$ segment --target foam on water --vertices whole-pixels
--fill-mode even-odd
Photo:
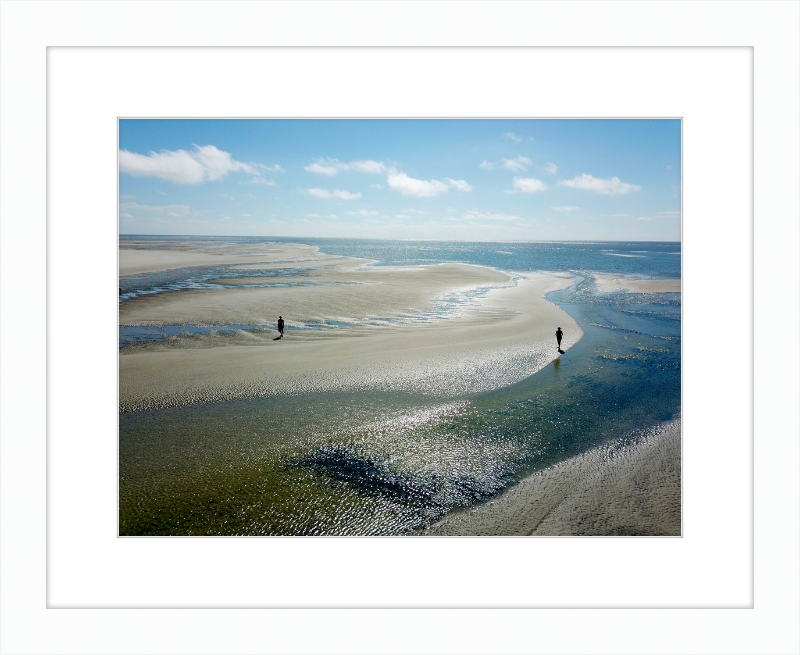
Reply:
[[[623,253],[605,252],[607,253],[603,253],[608,256],[627,257],[636,258],[640,258],[644,257],[643,255],[627,254]]]

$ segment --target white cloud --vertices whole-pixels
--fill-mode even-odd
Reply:
[[[547,184],[535,178],[527,178],[515,177],[513,180],[513,186],[515,191],[526,193],[536,193],[547,189]]]
[[[271,179],[267,179],[259,176],[255,176],[247,182],[251,184],[256,184],[273,187],[277,187],[279,185],[275,181]]]
[[[344,200],[352,200],[360,198],[362,194],[359,192],[354,193],[344,190],[337,190],[329,191],[325,189],[315,188],[305,190],[308,194],[318,198],[322,198],[327,199],[336,198]]]
[[[474,220],[478,219],[482,220],[501,221],[514,221],[521,220],[519,216],[496,213],[484,213],[477,210],[469,210],[467,214],[463,217],[468,220]]]
[[[580,208],[576,206],[556,206],[551,208],[553,209],[553,210],[561,212],[570,212],[579,210]]]
[[[171,181],[177,184],[193,185],[222,179],[232,172],[246,172],[257,176],[260,175],[254,166],[234,160],[231,154],[220,150],[212,145],[200,146],[194,145],[194,150],[190,152],[185,150],[150,152],[148,156],[119,149],[119,172],[139,177],[154,177]]]
[[[445,182],[450,185],[461,191],[468,192],[472,190],[472,186],[467,183],[466,181],[462,180],[454,180],[450,178],[445,178]]]
[[[273,166],[268,166],[261,164],[253,164],[261,170],[272,173],[282,173],[286,172],[284,168],[277,164]]]
[[[334,176],[343,171],[347,171],[351,170],[364,173],[381,174],[388,170],[384,163],[372,160],[356,160],[349,162],[342,162],[337,159],[325,158],[321,158],[309,165],[304,167],[305,171],[330,176]]]
[[[554,175],[558,172],[558,166],[555,164],[551,162],[546,162],[543,166],[544,170],[548,173]]]
[[[484,169],[491,170],[495,168],[496,168],[497,164],[492,162],[489,162],[485,160],[483,160],[479,166],[479,168]]]
[[[412,218],[408,215],[406,214],[399,214],[395,215],[395,218],[400,219],[408,219]]]
[[[247,218],[251,217],[251,214],[247,213],[243,213],[242,216],[243,217],[247,217]]]
[[[447,191],[448,187],[445,183],[437,180],[432,180],[428,181],[412,178],[404,173],[394,172],[387,177],[387,183],[390,188],[404,195],[420,197],[429,197],[439,195]]]
[[[520,143],[523,139],[518,135],[512,132],[504,132],[503,135],[504,137],[508,138],[516,143]]]
[[[375,174],[381,174],[387,171],[385,164],[372,160],[359,160],[355,161],[351,161],[349,164],[350,169],[360,172]]]
[[[303,168],[308,172],[309,172],[331,176],[335,176],[338,172],[338,169],[334,166],[328,166],[318,163],[313,163]]]
[[[173,217],[184,217],[190,214],[190,207],[187,205],[143,205],[133,202],[120,204],[120,210],[128,215],[132,212],[143,212],[159,213],[163,215],[167,215]]]
[[[374,211],[363,209],[357,211],[351,211],[345,212],[345,214],[352,215],[369,216],[378,215],[379,213],[378,211]]]
[[[596,178],[588,174],[583,174],[570,180],[560,180],[557,185],[595,192],[604,195],[624,195],[634,191],[641,190],[640,186],[623,182],[617,177],[607,178],[609,179]]]
[[[451,186],[461,191],[471,191],[473,187],[463,180],[454,180],[446,177],[444,182],[439,180],[423,180],[412,178],[404,173],[392,169],[387,178],[387,183],[390,188],[404,195],[420,197],[430,197],[439,195],[446,192]]]
[[[513,172],[520,172],[526,170],[527,166],[531,165],[532,161],[528,158],[523,156],[519,156],[513,159],[507,159],[503,158],[503,163],[502,167]]]
[[[376,183],[378,184],[371,184],[370,187],[380,190],[381,190],[384,188],[382,184]]]
[[[363,195],[359,192],[354,193],[343,190],[335,190],[331,193],[333,193],[334,197],[345,200],[359,199]]]

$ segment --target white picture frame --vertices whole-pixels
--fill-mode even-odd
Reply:
[[[798,230],[798,3],[652,3],[648,2],[382,3],[26,3],[2,2],[2,322],[2,612],[4,653],[229,652],[797,652],[798,604],[797,338]],[[376,61],[391,61],[400,93],[395,116],[418,114],[424,92],[441,101],[434,113],[455,111],[442,89],[465,95],[470,83],[481,90],[467,115],[519,115],[534,79],[550,96],[538,106],[550,116],[678,115],[684,118],[684,320],[684,537],[679,540],[386,540],[215,539],[119,540],[114,533],[116,469],[107,467],[115,439],[114,333],[91,332],[114,317],[100,298],[116,263],[116,173],[115,117],[165,115],[252,115],[263,92],[241,86],[262,77],[229,67],[249,57],[251,66],[270,59],[259,49],[216,50],[198,46],[283,46],[292,66],[270,72],[271,92],[289,92],[302,80],[316,82],[314,94],[287,93],[279,105],[282,116],[337,115],[386,116],[385,80],[309,74],[333,60],[349,72],[380,74]],[[360,589],[338,606],[323,587],[336,577],[303,566],[324,557],[363,567],[400,589],[397,603]],[[308,46],[520,46],[498,49],[401,50],[384,59],[364,50],[325,51]],[[750,357],[752,338],[786,330],[774,365]],[[569,568],[589,551],[608,572],[588,581]],[[252,585],[271,581],[283,589],[268,608],[253,602]],[[641,79],[641,60],[658,62],[662,85]],[[755,469],[755,501],[750,481],[714,469],[721,464],[735,471]],[[698,281],[714,285],[722,267],[726,280],[712,303]],[[73,467],[70,487],[49,484],[49,476]],[[529,55],[531,47],[551,47],[552,67]],[[528,567],[538,566],[551,594],[536,589]],[[675,557],[688,557],[677,579],[664,572]],[[755,175],[753,206],[741,206],[751,195],[738,184]],[[222,98],[202,94],[203,86],[240,92]],[[486,98],[486,86],[505,82],[505,94]],[[617,65],[589,76],[599,58]],[[635,597],[624,593],[649,582],[654,588]],[[97,337],[88,353],[79,338],[88,332]],[[173,567],[192,561],[196,577]],[[634,91],[624,98],[610,96],[628,84]],[[685,554],[700,541],[700,560]],[[679,69],[670,87],[668,61]],[[709,194],[735,181],[727,195]],[[252,566],[267,561],[270,575]],[[753,116],[755,133],[742,133]],[[714,243],[726,248],[710,259]]]

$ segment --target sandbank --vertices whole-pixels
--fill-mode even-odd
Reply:
[[[636,293],[681,293],[681,280],[677,279],[646,279],[595,273],[595,281],[598,291],[608,293],[608,292],[625,291]]]
[[[460,512],[455,512],[417,534],[428,536],[569,536],[612,535],[677,536],[681,535],[681,422],[677,421],[662,425],[635,439],[619,440],[594,449],[536,473],[510,488],[494,500]]]
[[[565,311],[544,299],[546,293],[572,285],[571,276],[528,275],[517,279],[491,268],[461,264],[403,267],[364,267],[364,260],[316,261],[312,278],[297,278],[320,285],[169,292],[135,299],[120,305],[120,325],[263,325],[265,329],[183,338],[170,342],[123,348],[119,360],[120,409],[124,411],[281,394],[382,389],[451,396],[494,389],[524,379],[549,364],[557,354],[554,332],[561,325],[565,335],[562,347],[570,348],[584,333]],[[286,319],[286,336],[277,342],[275,325],[279,313]],[[317,251],[301,250],[274,254],[283,261]],[[328,329],[299,329],[313,322],[345,325]],[[448,311],[441,312],[441,302],[450,303]]]
[[[447,264],[402,268],[372,267],[362,268],[364,260],[349,260],[332,263],[321,263],[307,275],[299,276],[237,280],[238,284],[265,282],[295,285],[259,288],[213,289],[175,291],[140,297],[120,305],[119,325],[275,325],[279,314],[284,316],[288,326],[298,326],[311,322],[334,321],[342,323],[355,323],[378,318],[394,318],[406,315],[419,315],[435,310],[437,300],[449,294],[487,286],[510,285],[514,282],[510,275],[489,268],[462,264]]]
[[[302,244],[289,244],[266,242],[257,244],[216,246],[212,245],[192,245],[177,242],[167,248],[152,246],[169,244],[169,240],[156,242],[145,242],[127,241],[119,247],[119,276],[161,271],[192,266],[209,266],[225,264],[243,264],[292,260],[296,262],[312,262],[329,257],[319,253],[318,248]]]

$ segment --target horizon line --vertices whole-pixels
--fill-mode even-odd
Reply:
[[[117,237],[192,237],[215,238],[252,238],[275,239],[346,239],[372,241],[414,241],[437,242],[486,243],[628,243],[672,243],[682,244],[682,240],[665,240],[645,239],[633,240],[611,239],[556,239],[524,240],[506,240],[448,239],[403,238],[393,237],[363,237],[341,236],[293,236],[241,234],[237,235],[209,234],[158,234],[136,233],[119,233]]]

